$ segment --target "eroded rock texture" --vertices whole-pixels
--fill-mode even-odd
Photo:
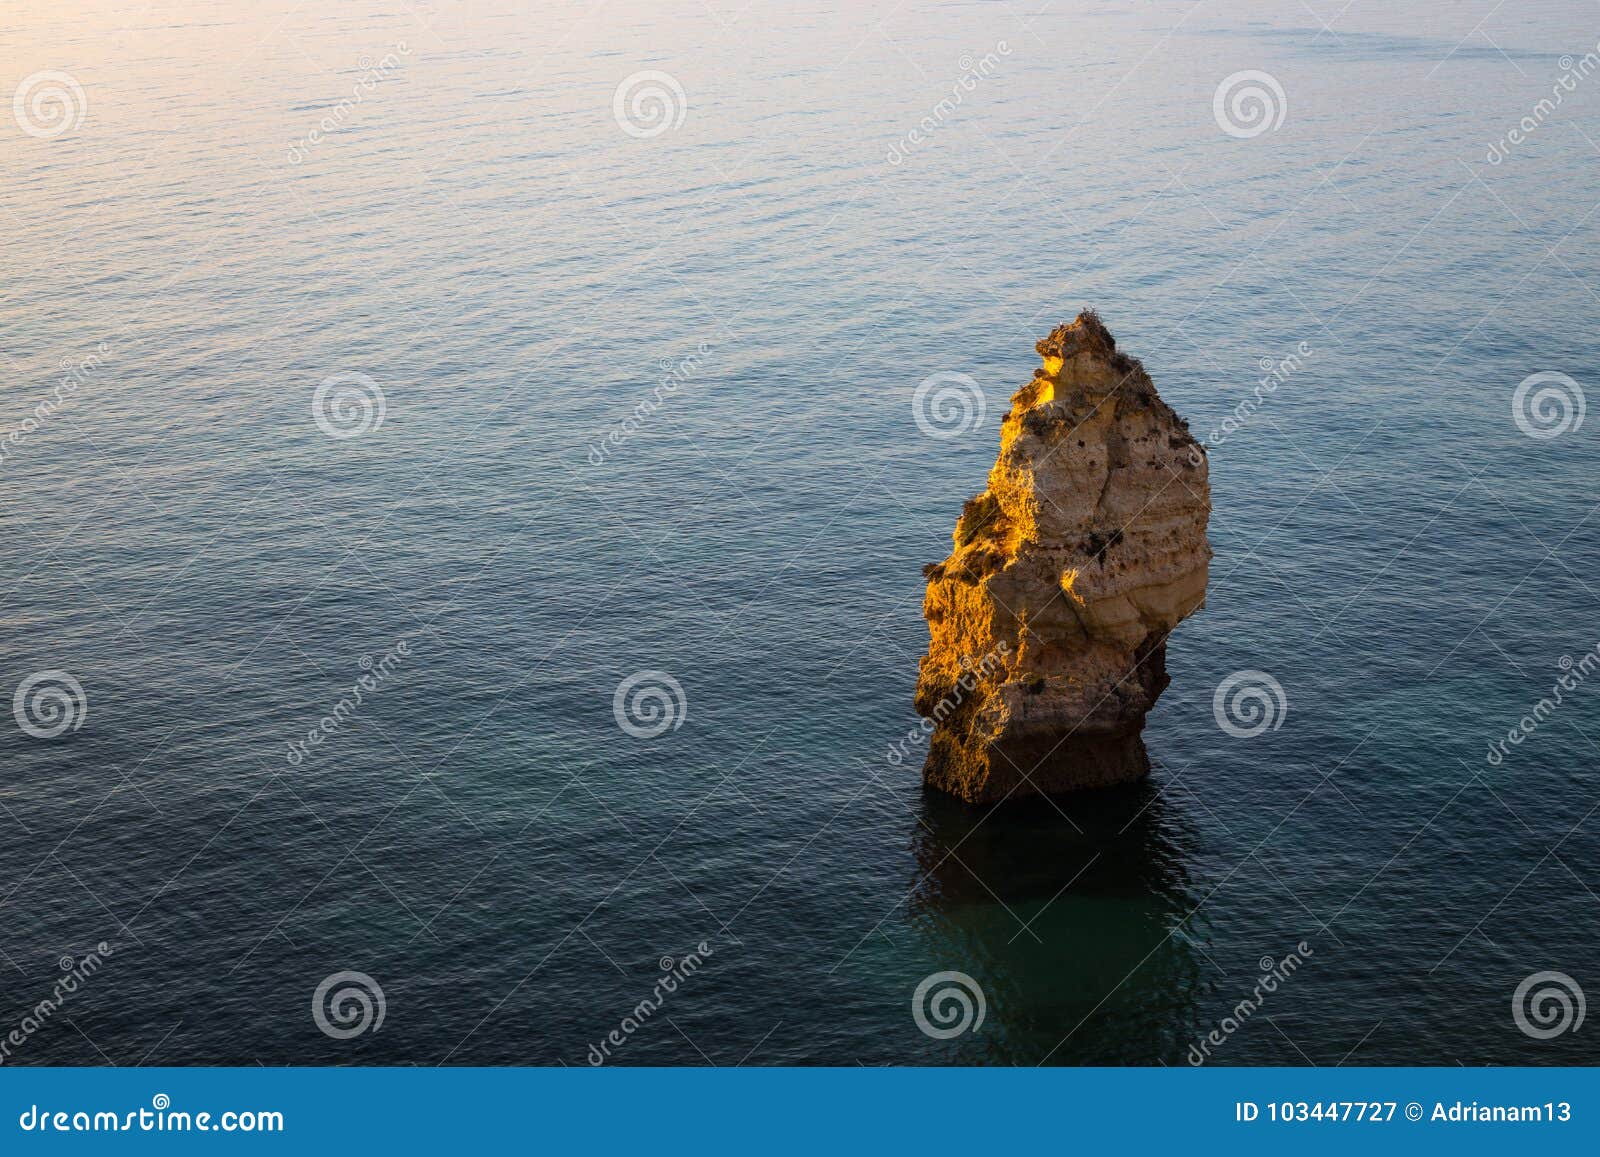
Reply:
[[[1205,533],[1210,506],[1206,456],[1182,419],[1160,398],[1140,362],[1116,351],[1115,341],[1094,313],[1088,311],[1036,344],[1045,364],[1012,398],[986,491],[966,503],[954,533],[954,550],[946,561],[925,568],[930,648],[922,660],[915,707],[935,724],[923,773],[926,783],[975,803],[1033,792],[1062,792],[1138,779],[1150,770],[1141,735],[1145,716],[1168,683],[1164,653],[1169,632],[1204,603],[1211,551]]]

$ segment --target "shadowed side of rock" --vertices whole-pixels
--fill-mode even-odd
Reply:
[[[935,723],[923,775],[929,785],[976,803],[1031,792],[1063,792],[1130,781],[1148,774],[1150,764],[1140,737],[1146,715],[1166,685],[1165,652],[1169,632],[1204,603],[1210,550],[1206,537],[1210,490],[1204,450],[1160,396],[1139,362],[1122,354],[1096,314],[1086,312],[1036,344],[1044,364],[1014,397],[1002,423],[1000,451],[984,491],[966,503],[954,532],[954,550],[944,562],[925,567],[930,648],[921,661],[915,707]]]

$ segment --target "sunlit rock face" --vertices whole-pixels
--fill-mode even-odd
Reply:
[[[1097,316],[1088,311],[1036,344],[1045,363],[1015,396],[1002,424],[1000,451],[984,492],[966,503],[954,532],[954,549],[946,561],[926,567],[925,614],[932,638],[921,663],[915,708],[935,723],[923,774],[927,784],[975,803],[1030,793],[1057,793],[1139,779],[1150,769],[1141,734],[1146,714],[1169,681],[1165,668],[1166,638],[1179,622],[1203,606],[1211,551],[1205,535],[1210,507],[1206,455],[1181,418],[1160,398],[1140,363],[1122,354]]]

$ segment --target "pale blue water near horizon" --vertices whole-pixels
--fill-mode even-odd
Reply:
[[[0,82],[65,72],[75,125],[56,136],[22,110],[0,123],[5,283],[0,358],[4,691],[56,671],[81,684],[80,726],[51,738],[0,728],[1,1037],[52,993],[62,960],[108,945],[102,967],[4,1056],[4,1064],[580,1064],[702,942],[704,964],[612,1052],[625,1064],[1183,1064],[1275,962],[1305,949],[1297,972],[1211,1051],[1216,1064],[1586,1064],[1594,1025],[1535,1037],[1512,1014],[1519,984],[1551,971],[1595,992],[1600,945],[1594,686],[1582,685],[1497,766],[1485,754],[1600,637],[1595,425],[1530,438],[1513,418],[1513,392],[1536,372],[1593,387],[1600,77],[1583,77],[1550,113],[1534,109],[1600,40],[1600,15],[1586,5],[913,4],[557,5],[38,5],[0,15]],[[1203,437],[1303,342],[1300,367],[1212,451],[1214,565],[1207,607],[1172,636],[1171,685],[1148,722],[1153,778],[1129,789],[977,812],[922,793],[915,765],[886,758],[913,716],[923,564],[943,557],[960,504],[983,486],[1007,397],[1037,365],[1032,342],[1091,306]],[[1240,739],[1218,727],[1212,692],[1237,670],[1270,673],[1285,694],[1277,729]],[[932,439],[915,422],[913,391],[931,373],[969,374],[987,402],[976,428]],[[1283,123],[1249,138],[1226,133],[1212,110],[1219,83],[1253,69],[1282,85]],[[678,727],[649,739],[626,734],[612,713],[618,684],[648,670],[682,685]],[[335,439],[312,418],[319,382],[360,373],[384,394],[382,425]],[[318,984],[345,971],[381,986],[383,1021],[340,1040],[311,1015]],[[950,970],[984,994],[983,1022],[938,1039],[912,1016],[918,983]],[[653,136],[625,132],[613,94],[638,71],[670,75],[682,121]],[[408,649],[352,717],[296,764],[287,755],[377,658]],[[677,387],[598,463],[591,451],[679,366]],[[69,373],[77,388],[33,429],[23,424]],[[987,59],[957,107],[935,108]],[[1488,152],[1534,115],[1500,162]]]

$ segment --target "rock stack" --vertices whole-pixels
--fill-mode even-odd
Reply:
[[[1210,506],[1206,455],[1183,421],[1159,396],[1140,362],[1123,354],[1096,314],[1086,311],[1036,344],[1044,364],[1015,396],[1001,426],[1001,448],[984,492],[966,503],[954,532],[954,550],[944,562],[925,567],[930,649],[921,661],[915,708],[934,725],[924,771],[927,784],[974,803],[1030,793],[1064,792],[1134,780],[1149,773],[1149,761],[1140,736],[1146,715],[1167,683],[1165,652],[1169,632],[1204,603],[1211,550],[1205,536]]]

